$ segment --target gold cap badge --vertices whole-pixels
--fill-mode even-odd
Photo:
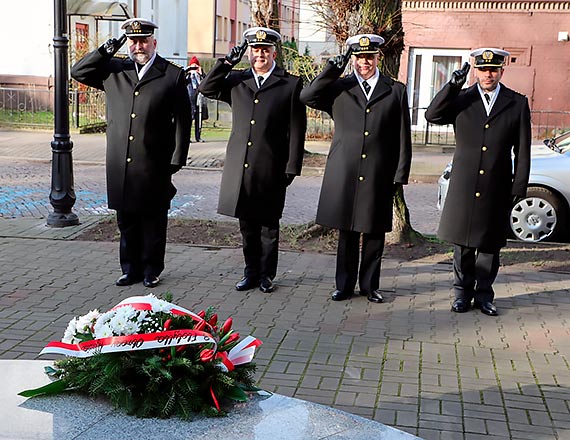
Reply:
[[[370,44],[370,39],[367,37],[361,37],[359,41],[359,45],[362,47],[368,47]]]
[[[262,40],[262,41],[266,39],[267,35],[265,31],[259,30],[256,33],[256,39],[258,40]]]

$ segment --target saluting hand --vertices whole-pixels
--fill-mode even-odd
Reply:
[[[350,59],[352,52],[352,48],[349,47],[345,54],[341,55],[338,55],[329,59],[329,62],[339,69],[344,70],[347,64]]]
[[[248,44],[245,40],[241,45],[233,47],[230,51],[225,57],[226,61],[233,66],[237,65],[241,60],[244,54],[247,49]]]
[[[453,72],[449,83],[453,88],[461,89],[465,83],[467,78],[467,75],[470,69],[470,66],[468,62],[465,62],[462,67],[462,68]]]
[[[108,55],[112,57],[123,45],[126,41],[127,37],[124,33],[118,40],[114,38],[107,40],[103,45],[103,47],[105,51]]]

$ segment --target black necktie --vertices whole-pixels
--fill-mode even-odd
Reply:
[[[484,92],[484,96],[487,103],[488,105],[490,102],[490,98],[489,94],[485,93]]]
[[[259,87],[260,89],[263,83],[264,79],[264,77],[262,76],[258,76],[258,81]]]
[[[365,91],[365,92],[367,96],[371,88],[370,84],[367,83],[367,81],[363,81],[362,84],[363,87]]]

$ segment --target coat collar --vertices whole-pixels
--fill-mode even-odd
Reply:
[[[124,71],[128,77],[134,85],[141,85],[164,75],[168,64],[168,62],[157,54],[154,61],[152,65],[140,81],[139,81],[134,62],[130,58],[125,59],[124,64],[125,64]]]
[[[381,74],[378,79],[377,83],[372,93],[370,100],[367,100],[362,89],[359,84],[358,80],[353,73],[345,78],[346,86],[346,90],[358,101],[361,106],[365,107],[375,102],[380,99],[391,91],[392,80]]]
[[[489,119],[493,118],[507,108],[511,104],[513,100],[514,92],[506,87],[501,83],[501,87],[498,95],[489,115]]]
[[[484,119],[489,120],[495,117],[505,110],[513,101],[514,92],[501,83],[501,87],[498,96],[489,115],[487,116],[484,105],[481,99],[481,96],[478,89],[477,84],[475,84],[468,88],[465,93],[472,105],[476,106],[478,111],[483,115]]]
[[[243,71],[243,83],[251,89],[255,93],[262,92],[272,87],[278,83],[285,75],[285,70],[276,66],[271,74],[265,81],[261,89],[259,89],[256,82],[255,77],[251,68],[249,68]]]

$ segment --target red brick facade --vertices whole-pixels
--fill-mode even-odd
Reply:
[[[505,70],[504,84],[526,95],[533,110],[556,111],[570,111],[570,41],[558,41],[559,32],[570,32],[570,1],[436,1],[404,0],[402,4],[406,48],[402,56],[399,79],[403,82],[409,82],[410,53],[419,48],[432,49],[463,49],[467,51],[480,47],[496,47],[511,51],[511,58]]]

